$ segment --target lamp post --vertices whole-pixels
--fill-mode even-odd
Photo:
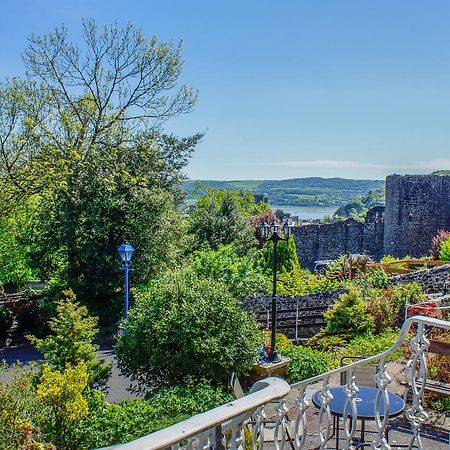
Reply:
[[[122,269],[124,270],[125,278],[125,321],[128,317],[129,297],[129,273],[130,267],[134,252],[134,248],[129,244],[123,244],[118,248],[118,252],[122,262]]]
[[[280,358],[277,352],[276,343],[276,332],[277,310],[276,292],[277,284],[278,247],[278,241],[286,241],[292,236],[292,225],[286,220],[280,227],[274,220],[270,226],[264,221],[260,224],[260,238],[261,242],[272,241],[274,246],[273,257],[273,278],[272,301],[271,321],[272,325],[271,334],[271,348],[268,356],[268,360],[273,363],[279,362]]]

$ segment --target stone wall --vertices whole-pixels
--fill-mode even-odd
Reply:
[[[414,272],[408,274],[400,275],[390,278],[390,284],[401,284],[413,282],[418,283],[427,294],[442,293],[444,282],[449,277],[450,269],[450,264],[442,266],[436,267],[429,269],[425,269]]]
[[[386,177],[386,198],[384,244],[384,253],[397,257],[403,257],[407,255],[414,257],[428,256],[430,253],[432,239],[440,229],[450,229],[450,177],[446,176],[424,175],[405,176],[394,175]]]
[[[311,337],[325,326],[323,314],[337,299],[345,290],[341,289],[333,291],[316,293],[303,296],[277,296],[277,309],[278,313],[277,324],[279,331],[285,334],[292,339],[303,339]],[[267,327],[267,320],[270,320],[270,316],[272,296],[262,296],[260,297],[242,299],[242,304],[243,308],[255,314],[260,324]]]
[[[331,259],[335,259],[345,253],[367,254],[375,259],[379,259],[383,253],[383,223],[384,207],[380,206],[371,209],[367,214],[364,224],[351,219],[328,224],[309,224],[294,228],[293,232],[300,264],[305,268],[314,269],[314,262],[318,260]]]

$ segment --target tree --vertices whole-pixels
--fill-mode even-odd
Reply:
[[[189,379],[200,380],[204,378],[215,383],[226,383],[231,371],[242,374],[246,372],[255,360],[260,337],[257,323],[250,314],[242,309],[240,303],[230,295],[225,285],[199,277],[189,270],[182,271],[170,271],[158,280],[152,282],[148,289],[138,296],[135,306],[131,308],[125,332],[119,336],[116,348],[120,369],[126,375],[139,382],[143,389],[152,389],[164,385],[172,385],[184,382]]]
[[[47,279],[55,276],[66,286],[72,286],[79,299],[95,306],[95,310],[111,321],[118,309],[121,278],[115,248],[126,239],[138,248],[134,275],[137,282],[164,268],[174,260],[175,242],[179,237],[177,206],[181,198],[179,183],[183,176],[182,170],[201,135],[181,139],[163,133],[162,124],[170,118],[191,111],[197,94],[185,86],[176,87],[182,69],[181,44],[159,42],[156,37],[148,39],[130,24],[126,27],[108,26],[99,31],[94,21],[83,21],[82,46],[71,42],[66,29],[57,29],[45,36],[32,36],[23,56],[28,75],[26,82],[14,80],[1,87],[0,95],[0,199],[5,207],[12,208],[21,201],[35,197],[38,212],[32,235],[31,256],[41,275]]]
[[[193,212],[190,218],[189,230],[194,237],[194,248],[200,248],[207,246],[215,250],[221,245],[227,245],[235,242],[241,245],[243,249],[247,249],[257,244],[254,235],[254,230],[250,223],[249,216],[257,210],[254,200],[251,194],[229,191],[221,191],[210,189],[205,196],[199,199]]]
[[[75,366],[81,363],[85,364],[91,383],[95,381],[106,381],[109,376],[110,366],[104,365],[102,361],[96,360],[96,351],[99,347],[93,344],[93,340],[98,331],[97,326],[98,319],[94,317],[90,317],[86,308],[78,304],[72,291],[67,291],[63,293],[66,299],[57,302],[57,316],[50,320],[49,327],[54,334],[50,335],[44,339],[30,338],[32,342],[36,345],[37,349],[42,352],[47,360],[58,370],[63,370],[69,365]]]

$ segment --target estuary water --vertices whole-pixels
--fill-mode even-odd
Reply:
[[[271,205],[272,210],[280,209],[292,216],[297,216],[301,219],[322,219],[326,215],[333,215],[337,208],[335,207],[308,207],[285,205]]]

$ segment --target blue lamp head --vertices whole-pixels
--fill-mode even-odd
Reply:
[[[134,251],[135,251],[132,245],[128,244],[123,244],[119,247],[118,248],[118,252],[122,262],[128,264],[130,264],[133,257]]]

